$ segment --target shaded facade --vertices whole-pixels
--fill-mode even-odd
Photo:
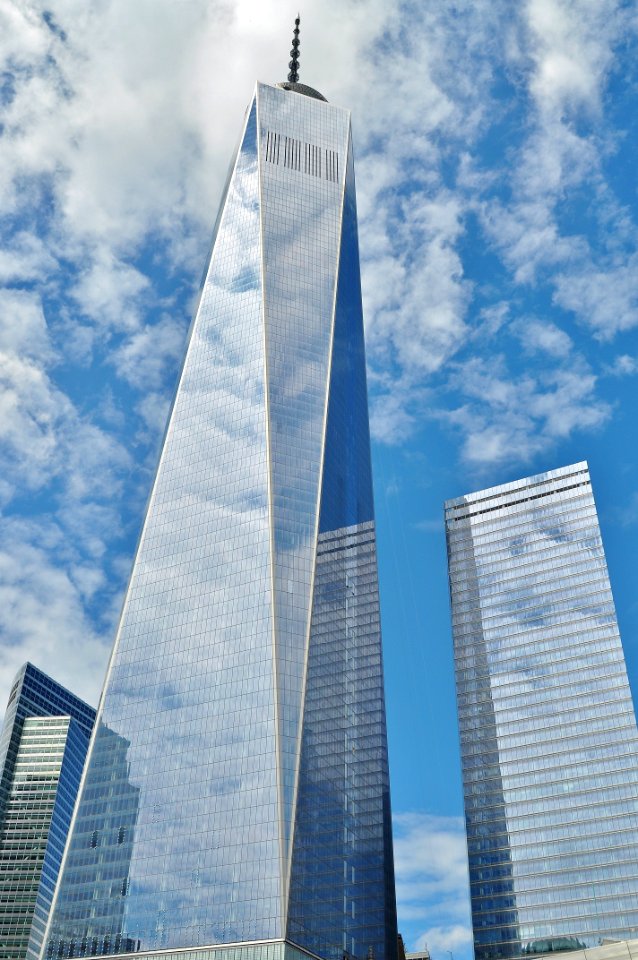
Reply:
[[[258,83],[233,162],[107,676],[98,727],[43,956],[90,956],[177,950],[181,959],[242,951],[241,959],[310,952],[328,960],[350,957],[395,960],[397,939],[375,543],[354,180],[349,113],[294,82],[279,88]],[[129,815],[131,845],[125,885],[113,893],[95,885],[94,871],[84,869],[98,810],[108,817]],[[101,862],[117,862],[116,834],[102,836]],[[128,741],[126,764],[121,765],[113,736]],[[98,914],[102,926],[96,943],[90,929]]]
[[[0,959],[5,960],[34,960],[38,957],[81,777],[95,715],[94,710],[32,665],[27,663],[19,672],[12,686],[0,740],[1,776],[0,811]]]
[[[629,939],[638,932],[638,734],[587,464],[581,463],[448,501],[445,506],[455,665],[476,960],[507,958],[595,946],[605,939]]]

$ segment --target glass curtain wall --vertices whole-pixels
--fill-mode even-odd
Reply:
[[[50,925],[46,958],[107,955],[289,939],[332,960],[348,955],[395,960],[396,930],[362,319],[349,113],[304,87],[284,89],[258,83],[233,163],[112,655],[95,742]],[[327,808],[312,786],[311,758],[321,731],[336,750],[330,804],[348,804],[344,829],[324,857],[323,842]],[[321,674],[321,626],[331,617],[332,676]],[[326,682],[345,703],[333,714],[320,705]],[[341,597],[345,582],[353,597],[329,609],[325,600],[334,586]],[[320,890],[315,912],[299,913]]]
[[[603,940],[638,937],[638,734],[587,463],[581,463],[449,501],[445,505],[456,676],[476,960],[513,957],[597,945]]]
[[[92,708],[28,662],[19,671],[12,686],[0,738],[0,941],[0,957],[9,960],[33,960],[39,953],[58,875],[95,716]]]

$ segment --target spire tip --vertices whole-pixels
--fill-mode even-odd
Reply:
[[[300,43],[299,38],[300,14],[298,13],[295,21],[295,25],[293,35],[291,54],[291,60],[289,66],[290,71],[288,75],[288,81],[292,83],[297,83],[299,79],[299,49]]]

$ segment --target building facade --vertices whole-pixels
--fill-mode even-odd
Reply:
[[[275,960],[305,956],[395,960],[397,939],[376,558],[354,177],[349,114],[306,86],[294,82],[277,86],[257,84],[228,181],[106,680],[96,733],[52,914],[44,957],[172,954],[176,957]]]
[[[0,960],[33,960],[39,956],[46,921],[50,908],[95,716],[94,710],[32,665],[24,664],[12,686],[0,740]]]
[[[445,506],[454,648],[475,949],[477,960],[489,960],[596,946],[606,939],[630,939],[638,934],[638,734],[587,464],[581,463],[448,501]]]

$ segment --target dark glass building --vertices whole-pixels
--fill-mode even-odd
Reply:
[[[580,463],[448,501],[445,505],[457,691],[475,951],[477,960],[518,957],[596,946],[603,941],[638,937],[638,734],[587,464]]]
[[[44,958],[128,954],[202,960],[218,954],[226,960],[281,960],[303,956],[396,960],[397,940],[378,591],[354,176],[349,114],[306,86],[293,82],[277,86],[257,84],[232,165],[111,659],[84,786],[48,931]]]
[[[20,670],[12,686],[0,740],[0,960],[34,960],[38,957],[76,798],[95,716],[94,710],[28,662]]]

